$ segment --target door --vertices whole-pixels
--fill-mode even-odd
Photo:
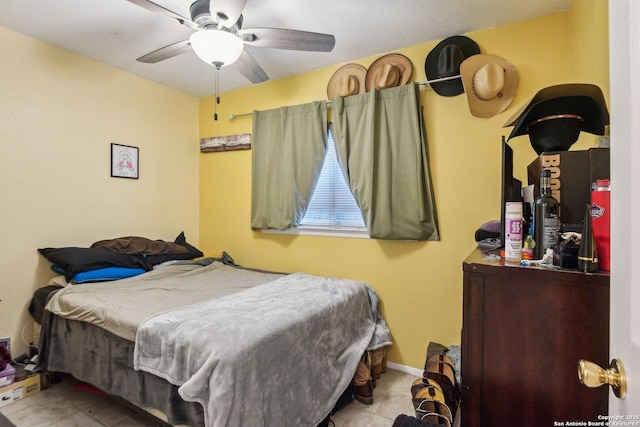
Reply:
[[[640,3],[636,0],[610,0],[609,5],[611,116],[611,177],[612,185],[611,198],[612,218],[611,223],[612,245],[610,344],[610,358],[619,358],[625,366],[627,379],[627,396],[623,399],[618,399],[610,392],[609,415],[640,416],[640,32],[638,28],[640,20]],[[633,425],[640,425],[640,419],[632,419]]]

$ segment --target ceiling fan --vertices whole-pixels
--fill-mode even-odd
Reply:
[[[190,7],[191,20],[149,0],[127,0],[152,12],[161,14],[175,20],[179,23],[195,30],[189,39],[166,46],[140,57],[138,61],[148,63],[156,63],[192,50],[204,61],[219,69],[235,62],[239,72],[253,83],[260,83],[268,80],[268,76],[257,61],[244,49],[244,45],[291,50],[330,52],[334,48],[335,40],[334,35],[278,28],[262,28],[242,29],[242,12],[247,0],[196,0]]]

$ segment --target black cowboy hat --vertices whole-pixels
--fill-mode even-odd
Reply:
[[[460,66],[463,61],[469,57],[480,53],[480,49],[476,42],[465,36],[452,36],[443,40],[434,47],[428,54],[425,61],[425,72],[428,80],[436,80],[442,78],[460,75]],[[442,96],[455,96],[463,93],[464,89],[461,78],[430,83],[430,85],[435,92]]]
[[[520,109],[503,127],[515,126],[508,139],[521,135],[528,134],[532,146],[537,154],[552,151],[566,151],[578,140],[579,132],[583,131],[597,135],[603,135],[605,131],[605,125],[609,125],[609,115],[602,91],[598,86],[590,84],[565,84],[547,87],[539,91],[530,102]]]

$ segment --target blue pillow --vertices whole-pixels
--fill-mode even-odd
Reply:
[[[110,267],[109,267],[101,268],[77,273],[72,279],[72,283],[76,284],[92,282],[111,281],[136,276],[146,272],[146,270],[141,268]]]

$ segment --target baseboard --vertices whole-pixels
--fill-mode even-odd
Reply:
[[[396,370],[404,373],[418,377],[422,377],[423,373],[423,370],[416,368],[391,362],[387,362],[387,367],[390,369]]]

